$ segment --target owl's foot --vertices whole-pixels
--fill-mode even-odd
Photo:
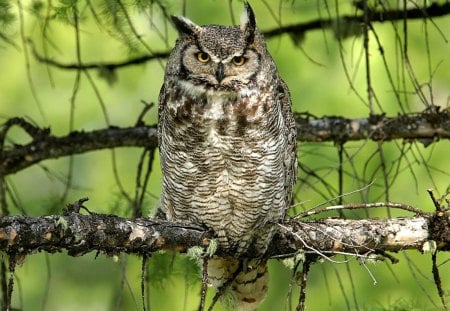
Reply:
[[[218,247],[218,241],[215,239],[211,239],[209,244],[207,248],[206,249],[205,253],[208,257],[212,257],[216,252]]]
[[[199,264],[200,264],[200,259],[213,257],[213,256],[217,250],[218,246],[218,243],[216,239],[211,239],[209,244],[206,248],[199,246],[194,246],[188,249],[187,251],[187,255],[192,258]]]
[[[305,255],[304,251],[298,251],[295,256],[286,258],[282,260],[283,265],[287,267],[288,269],[293,270],[295,267],[300,265],[301,266],[305,260]]]

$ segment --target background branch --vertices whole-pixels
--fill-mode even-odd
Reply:
[[[339,143],[354,140],[365,140],[386,141],[396,139],[419,140],[427,145],[439,139],[450,139],[450,110],[440,111],[436,109],[416,114],[401,115],[397,117],[373,116],[367,119],[350,119],[342,117],[327,117],[317,118],[310,115],[297,115],[298,140],[311,142],[332,141]],[[41,161],[90,151],[120,147],[134,147],[157,148],[157,132],[156,125],[148,126],[138,125],[134,127],[122,128],[110,127],[105,129],[88,132],[80,131],[74,131],[63,137],[51,136],[48,130],[39,131],[40,135],[35,136],[29,144],[23,145],[15,145],[10,148],[0,147],[0,175],[4,176],[17,172]],[[0,132],[4,136],[8,133],[4,130]],[[19,126],[25,122],[23,119]],[[0,140],[4,142],[4,137]]]
[[[296,38],[303,37],[306,32],[313,30],[333,29],[339,38],[343,35],[336,32],[336,24],[341,26],[337,28],[346,29],[345,25],[360,25],[360,28],[367,21],[370,23],[377,22],[381,23],[391,21],[401,21],[407,19],[420,19],[444,16],[450,14],[450,5],[448,2],[442,4],[432,3],[430,6],[422,8],[416,8],[405,10],[389,10],[373,11],[369,9],[368,16],[360,15],[345,15],[338,18],[318,19],[308,22],[279,27],[262,32],[267,39],[283,35],[288,34]],[[57,68],[66,70],[97,69],[111,71],[132,65],[138,65],[150,61],[163,59],[169,57],[170,51],[163,51],[129,59],[119,62],[107,62],[77,63],[62,63],[44,56],[40,55],[29,41],[34,55],[39,62],[47,64]],[[354,4],[358,7],[359,3]]]
[[[339,23],[343,29],[346,24],[358,24],[362,27],[365,22],[371,23],[376,22],[382,23],[392,21],[401,21],[407,19],[420,19],[444,16],[450,14],[450,3],[446,2],[441,5],[437,3],[433,3],[428,7],[403,10],[386,10],[374,11],[368,8],[368,15],[366,18],[363,14],[359,15],[345,15],[338,18],[324,19],[318,19],[308,22],[285,26],[263,32],[266,39],[285,34],[288,34],[298,36],[304,35],[307,31],[313,30],[334,29]],[[355,2],[356,7],[362,10],[363,8],[363,1]]]

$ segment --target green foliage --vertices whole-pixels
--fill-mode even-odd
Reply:
[[[139,50],[139,46],[137,38],[133,34],[132,30],[130,28],[130,24],[129,20],[128,11],[126,11],[130,8],[119,0],[105,0],[100,2],[99,8],[95,10],[97,17],[101,19],[103,27],[107,30],[109,34],[120,42],[124,44],[128,47],[130,52],[136,52]]]
[[[161,252],[152,255],[149,262],[149,273],[152,285],[157,287],[164,288],[172,277],[180,277],[184,278],[186,286],[190,287],[199,283],[201,275],[199,265],[197,265],[195,261],[190,259],[189,257],[170,252]]]
[[[55,2],[47,2],[36,0],[31,2],[28,12],[40,22],[44,19],[48,28],[55,21],[72,26],[76,26],[75,17],[79,26],[89,26],[93,19],[98,26],[110,36],[126,47],[129,53],[134,54],[141,54],[144,52],[149,52],[148,48],[144,49],[140,37],[143,34],[137,33],[136,26],[132,20],[135,13],[145,16],[151,16],[155,11],[165,10],[167,3],[162,1],[145,1],[109,0],[94,1],[86,0],[62,0]],[[15,16],[11,12],[11,1],[7,0],[0,0],[0,25],[9,25],[15,20]],[[106,77],[110,80],[110,75]]]
[[[11,25],[16,19],[15,15],[12,12],[12,8],[11,1],[9,0],[0,0],[0,30],[3,30]]]
[[[12,12],[12,8],[11,1],[7,0],[0,0],[0,42],[3,41],[9,44],[14,45],[10,37],[9,38],[8,30],[14,23],[16,21],[16,17],[14,13]]]
[[[53,18],[58,21],[71,25],[73,25],[74,14],[78,13],[76,4],[76,0],[72,1],[66,0],[68,1],[60,1],[59,5],[50,8],[51,11],[53,11]],[[83,16],[81,15],[76,15],[78,20],[79,19]]]
[[[42,13],[46,6],[47,5],[43,2],[45,1],[37,0],[33,0],[30,6],[30,10],[32,13],[33,14],[37,14]]]

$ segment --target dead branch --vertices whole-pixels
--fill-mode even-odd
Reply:
[[[427,145],[440,139],[450,139],[450,110],[436,110],[394,117],[387,117],[382,115],[374,116],[364,119],[349,119],[341,117],[327,117],[317,118],[310,115],[297,115],[298,140],[311,142],[332,141],[338,143],[356,140],[363,140],[386,141],[395,139],[418,140]],[[25,128],[32,138],[31,142],[25,145],[15,145],[11,147],[0,146],[0,175],[4,176],[15,173],[39,162],[45,160],[92,151],[110,148],[125,147],[133,147],[156,148],[158,144],[156,125],[148,126],[140,125],[125,128],[113,127],[89,132],[81,131],[74,131],[63,137],[51,136],[49,129],[28,131],[24,119],[16,118],[22,122],[5,122],[8,126],[0,131],[0,141],[3,142],[8,130],[12,124]]]
[[[63,215],[57,215],[34,217],[20,215],[0,217],[0,250],[14,255],[25,255],[39,251],[52,253],[66,250],[70,256],[77,256],[93,251],[98,251],[110,254],[126,253],[147,254],[160,250],[171,250],[182,252],[193,246],[207,247],[214,237],[212,233],[198,225],[177,223],[147,218],[127,219],[112,215],[104,215],[96,214],[86,215],[70,212]],[[340,253],[344,253],[364,256],[368,254],[389,251],[396,252],[408,249],[425,250],[426,243],[435,242],[437,250],[450,251],[450,217],[448,213],[439,212],[424,216],[407,218],[350,220],[346,219],[326,219],[306,221],[292,220],[279,225],[279,231],[270,246],[268,256],[278,258],[291,256],[301,251],[327,257]],[[218,254],[228,254],[219,249]]]

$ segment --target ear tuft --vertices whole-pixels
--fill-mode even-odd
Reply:
[[[173,24],[180,34],[192,35],[196,35],[201,29],[201,27],[197,25],[193,22],[187,18],[180,16],[171,16]]]
[[[240,22],[241,21],[240,27],[241,31],[245,34],[246,38],[247,44],[251,44],[254,40],[254,36],[256,28],[256,22],[254,13],[249,3],[245,1],[245,9],[241,16]]]

